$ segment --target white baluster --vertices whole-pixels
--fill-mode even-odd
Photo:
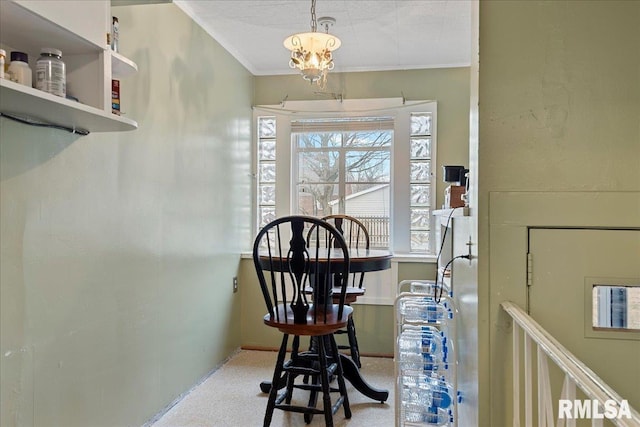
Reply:
[[[529,335],[525,333],[524,345],[525,377],[525,427],[533,427],[532,410],[532,378],[531,347],[532,340]]]
[[[576,394],[576,387],[575,382],[571,379],[569,375],[565,375],[563,386],[560,397],[560,399],[564,399],[574,401]],[[576,427],[576,420],[573,418],[568,418],[564,417],[562,418],[558,417],[557,422],[557,427]]]
[[[519,356],[519,347],[521,330],[516,322],[512,322],[513,326],[513,376],[513,427],[520,427],[520,383],[519,379],[520,375]]]
[[[538,346],[537,351],[538,377],[538,413],[539,425],[542,427],[553,427],[553,406],[551,400],[551,392],[547,358],[542,348]]]

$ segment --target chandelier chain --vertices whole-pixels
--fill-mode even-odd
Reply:
[[[316,32],[317,28],[316,12],[315,10],[316,0],[312,0],[311,5],[311,26],[312,32]]]

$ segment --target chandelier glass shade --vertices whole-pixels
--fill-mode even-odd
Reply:
[[[334,66],[332,52],[340,47],[341,41],[336,37],[328,34],[328,27],[336,21],[332,18],[320,18],[321,24],[325,26],[325,32],[316,32],[317,24],[315,16],[315,0],[313,0],[311,11],[312,16],[311,25],[312,32],[299,33],[294,34],[286,38],[283,43],[285,48],[291,51],[289,66],[300,71],[304,79],[311,83],[325,81],[327,72],[333,70]]]

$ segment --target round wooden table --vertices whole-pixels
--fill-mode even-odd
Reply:
[[[359,248],[359,249],[349,249],[350,262],[349,269],[350,272],[367,272],[384,270],[389,269],[391,265],[392,253],[388,250]],[[344,257],[340,249],[317,248],[318,258],[321,264],[329,261],[333,264],[340,264]],[[269,267],[269,258],[266,254],[260,256],[260,262],[263,267]],[[280,270],[281,260],[274,259],[273,262],[274,269]],[[309,248],[310,257],[315,257],[316,248]]]

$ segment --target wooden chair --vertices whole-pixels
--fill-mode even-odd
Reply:
[[[365,225],[356,218],[348,215],[340,214],[327,215],[321,219],[334,225],[337,230],[341,232],[349,249],[369,249],[370,245],[370,239],[368,231]],[[361,366],[359,350],[356,333],[355,324],[352,317],[350,317],[346,328],[335,332],[338,334],[347,334],[349,345],[338,345],[339,349],[348,349],[355,364],[360,368]],[[346,304],[349,305],[357,300],[358,296],[364,295],[366,290],[363,286],[364,272],[355,272],[350,274],[349,283],[346,292]],[[324,245],[329,244],[325,238]],[[311,241],[310,236],[307,241]]]
[[[274,409],[297,412],[302,412],[306,423],[310,423],[314,414],[324,414],[326,426],[333,426],[333,415],[342,405],[347,419],[351,414],[343,372],[334,333],[341,328],[345,328],[351,316],[352,308],[344,304],[349,266],[349,251],[342,234],[328,223],[317,218],[302,216],[289,216],[277,219],[267,225],[258,233],[253,246],[253,258],[257,274],[268,312],[264,317],[264,323],[281,331],[283,335],[271,384],[263,426],[270,426]],[[292,404],[293,389],[309,390],[308,404],[304,406]],[[309,228],[315,228],[315,241],[320,242],[320,234],[324,235],[331,244],[326,248],[318,243],[314,245],[306,245]],[[309,336],[312,340],[311,350],[299,352],[300,336]],[[337,303],[323,295],[330,291],[332,281],[338,275],[339,283],[332,282]],[[293,336],[290,359],[285,361],[289,336]],[[313,286],[312,300],[304,291],[306,286]],[[322,396],[322,409],[316,409],[318,394]],[[285,389],[278,395],[278,386],[284,378]],[[331,392],[339,394],[332,405]],[[335,377],[338,388],[331,387],[330,383]],[[295,381],[300,376],[307,381]]]

